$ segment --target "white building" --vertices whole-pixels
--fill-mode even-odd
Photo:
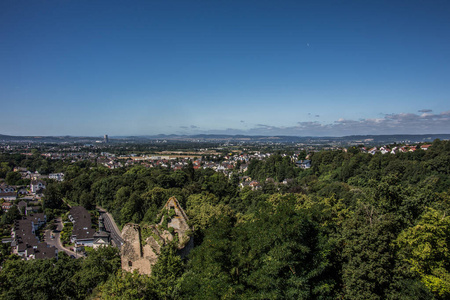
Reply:
[[[45,182],[38,180],[32,180],[30,185],[30,189],[32,193],[37,193],[37,192],[46,188]]]

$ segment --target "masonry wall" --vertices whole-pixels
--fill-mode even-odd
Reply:
[[[145,260],[143,257],[141,248],[140,231],[139,225],[133,224],[126,224],[122,231],[122,237],[126,241],[122,247],[121,251],[121,255],[122,269],[132,273],[135,270],[142,274],[150,274],[151,270],[150,262]]]
[[[121,259],[122,269],[129,272],[136,270],[142,274],[151,274],[152,265],[156,264],[161,247],[173,240],[173,235],[166,230],[157,227],[161,225],[152,225],[153,234],[147,238],[145,242],[141,241],[140,226],[136,224],[127,224],[123,227],[122,234],[124,243],[121,249]],[[163,208],[166,209],[174,208],[176,215],[171,220],[167,226],[173,227],[179,237],[180,241],[187,241],[184,243],[180,244],[178,253],[181,257],[185,257],[193,247],[193,238],[186,235],[190,229],[187,223],[187,217],[175,197],[171,197]],[[160,237],[159,244],[153,236]]]

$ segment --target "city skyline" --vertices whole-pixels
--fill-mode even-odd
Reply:
[[[3,113],[0,119],[0,134],[21,135],[121,136],[128,135],[185,134],[228,134],[318,136],[340,136],[362,134],[413,134],[450,133],[450,38],[450,4],[445,1],[383,1],[368,3],[351,1],[314,3],[297,1],[229,1],[225,2],[141,1],[125,4],[118,1],[56,1],[36,2],[3,1],[0,5],[0,101]]]

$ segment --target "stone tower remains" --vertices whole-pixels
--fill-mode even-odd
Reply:
[[[193,242],[192,231],[188,224],[188,218],[178,201],[175,197],[171,197],[165,205],[160,214],[160,223],[153,225],[146,225],[141,227],[136,224],[127,224],[123,227],[122,234],[124,241],[121,251],[122,269],[131,272],[135,270],[142,274],[151,274],[152,267],[157,261],[162,247],[177,239],[178,253],[181,257],[186,257],[193,247]]]

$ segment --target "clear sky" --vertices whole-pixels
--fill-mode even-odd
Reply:
[[[75,135],[79,136],[220,133],[231,134],[343,136],[351,134],[450,133],[450,1],[336,1],[319,1],[147,0],[143,1],[59,0],[1,0],[0,8],[0,134],[19,135]]]

